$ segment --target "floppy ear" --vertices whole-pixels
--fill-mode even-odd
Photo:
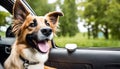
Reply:
[[[61,12],[53,11],[55,12],[51,12],[46,15],[46,19],[48,22],[53,24],[53,25],[57,24],[58,20],[59,20],[59,16],[63,16],[63,13]]]
[[[16,0],[16,1],[13,8],[13,15],[14,19],[19,20],[24,22],[24,21],[29,13],[30,13],[25,7],[22,3],[21,0]]]

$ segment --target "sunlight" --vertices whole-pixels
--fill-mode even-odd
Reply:
[[[48,0],[48,3],[52,3],[56,2],[56,0]]]

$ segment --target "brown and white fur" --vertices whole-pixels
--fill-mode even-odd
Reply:
[[[34,65],[30,65],[29,64],[28,69],[52,69],[43,65],[47,61],[49,52],[51,47],[51,41],[53,37],[54,33],[55,35],[56,29],[58,24],[59,16],[63,16],[64,15],[60,12],[51,12],[47,14],[44,16],[39,16],[31,15],[30,13],[21,2],[21,0],[16,0],[16,1],[13,8],[13,13],[14,21],[12,25],[13,29],[12,31],[13,31],[16,36],[16,39],[13,45],[12,46],[11,54],[10,55],[7,60],[6,60],[4,65],[5,69],[25,69],[23,65],[24,61],[22,60],[21,60],[20,56],[25,59],[26,59],[30,62],[38,62],[40,63]]]

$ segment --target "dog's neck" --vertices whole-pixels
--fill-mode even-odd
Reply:
[[[25,56],[21,58],[28,59],[26,60],[30,62],[34,62],[36,63],[32,65],[28,65],[27,69],[44,69],[44,63],[47,61],[48,57],[48,53],[44,54],[39,53],[36,49],[36,52],[33,53],[30,48],[27,48],[22,51],[24,55]],[[24,61],[21,59],[23,63],[24,65]]]
[[[39,62],[30,62],[29,60],[25,59],[21,56],[19,56],[20,58],[23,62],[23,67],[26,69],[28,69],[28,66],[33,65],[39,64]]]
[[[28,66],[28,68],[26,69],[44,69],[44,64],[35,64],[37,65],[32,65]]]
[[[31,64],[25,64],[23,61],[23,69],[44,69],[44,64],[42,63],[33,64],[29,65]]]

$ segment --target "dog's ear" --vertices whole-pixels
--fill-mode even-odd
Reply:
[[[22,0],[16,0],[16,1],[13,7],[13,13],[14,23],[12,25],[12,32],[17,36],[19,36],[21,34],[21,30],[20,29],[26,18],[30,13],[22,3]]]
[[[59,16],[63,16],[63,13],[61,12],[53,11],[55,12],[51,12],[47,14],[46,15],[46,19],[48,22],[53,24],[53,25],[57,24],[58,20],[59,20]]]
[[[24,21],[29,13],[30,13],[25,7],[22,3],[21,0],[16,0],[16,1],[13,8],[13,16],[15,20],[19,20],[24,22]]]

